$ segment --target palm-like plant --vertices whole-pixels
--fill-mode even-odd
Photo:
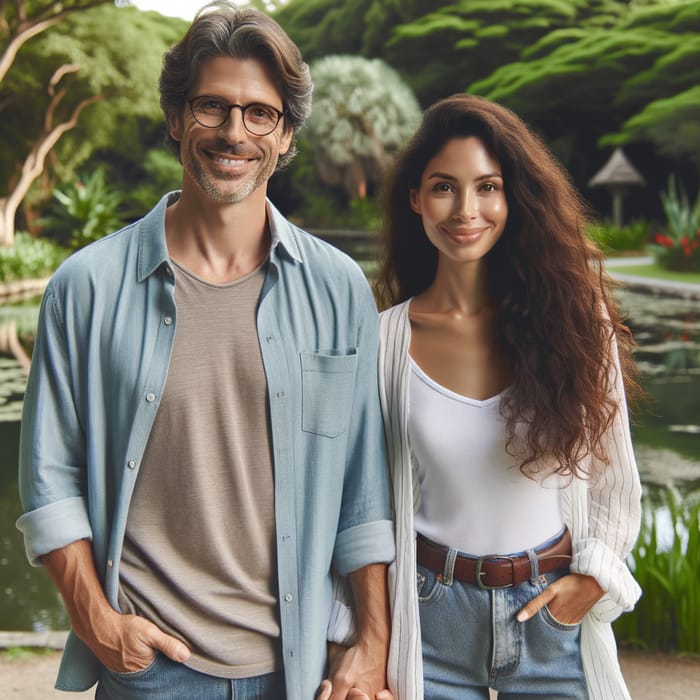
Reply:
[[[682,184],[677,183],[675,176],[670,175],[667,192],[660,194],[666,219],[664,230],[658,233],[655,238],[655,250],[658,261],[667,269],[681,271],[700,271],[700,190],[695,202],[691,205],[684,188]]]
[[[119,210],[123,199],[120,193],[111,189],[106,182],[103,169],[99,169],[62,189],[56,189],[53,194],[55,200],[47,215],[38,222],[52,238],[75,249],[79,248],[121,227],[123,223]]]

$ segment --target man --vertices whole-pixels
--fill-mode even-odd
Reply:
[[[170,140],[183,166],[182,192],[168,194],[145,218],[75,254],[56,273],[45,293],[25,403],[21,440],[20,487],[25,513],[18,521],[31,562],[45,564],[65,602],[72,625],[56,687],[80,691],[98,682],[97,699],[256,698],[310,700],[326,672],[326,640],[340,633],[328,627],[332,611],[331,571],[349,576],[357,618],[357,640],[334,663],[323,693],[334,699],[365,693],[371,698],[385,686],[389,627],[385,566],[394,556],[376,375],[377,320],[373,299],[360,269],[344,255],[293,226],[265,199],[268,178],[293,155],[293,138],[310,111],[312,82],[296,46],[275,22],[262,13],[217,2],[202,10],[180,43],[166,54],[159,87]]]

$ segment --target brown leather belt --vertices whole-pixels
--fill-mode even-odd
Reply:
[[[489,555],[481,557],[474,557],[458,554],[455,559],[453,579],[473,584],[487,590],[516,586],[532,577],[530,561],[527,554],[516,556]],[[544,548],[535,550],[540,574],[549,573],[569,565],[571,558],[571,537],[566,529],[560,539]],[[417,562],[442,577],[449,549],[437,544],[418,534],[417,541]]]

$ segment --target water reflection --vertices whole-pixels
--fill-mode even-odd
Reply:
[[[636,356],[650,400],[633,432],[635,452],[647,495],[654,504],[654,491],[671,483],[685,493],[700,488],[700,307],[697,299],[649,295],[643,291],[624,289],[616,292],[640,347]],[[45,570],[26,565],[22,540],[14,525],[19,513],[16,469],[21,405],[26,379],[26,359],[30,355],[38,313],[38,301],[0,307],[0,576],[5,602],[0,605],[0,628],[20,630],[66,629],[68,620]],[[673,524],[668,522],[668,515],[654,506],[652,510],[659,523],[672,531]]]
[[[0,580],[2,584],[2,604],[0,608],[0,627],[4,630],[28,630],[39,631],[68,629],[68,621],[59,597],[47,573],[41,568],[30,567],[25,558],[23,541],[14,524],[20,513],[18,498],[17,470],[19,422],[0,422]]]

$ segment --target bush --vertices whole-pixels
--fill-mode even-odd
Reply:
[[[699,654],[700,650],[700,588],[697,583],[700,569],[700,502],[697,494],[682,499],[677,491],[670,489],[662,493],[662,504],[652,504],[649,498],[645,499],[644,516],[638,542],[631,556],[631,568],[643,591],[643,595],[633,612],[622,616],[615,624],[615,632],[619,642],[654,650]],[[670,542],[661,537],[657,517],[659,507],[666,512],[671,528]]]
[[[68,255],[69,251],[46,239],[36,239],[25,232],[16,232],[14,245],[10,247],[0,247],[0,282],[7,282],[17,280],[39,278],[49,276]]]
[[[53,239],[64,245],[68,245],[74,250],[101,238],[105,235],[121,228],[124,222],[120,215],[119,210],[122,203],[122,195],[106,185],[104,170],[98,169],[88,176],[62,189],[55,189],[54,194],[54,201],[47,215],[38,222]]]
[[[638,220],[620,228],[611,224],[596,223],[589,226],[587,232],[590,239],[607,255],[643,251],[648,242],[649,226],[644,220]]]
[[[695,203],[691,206],[682,184],[677,186],[675,179],[672,175],[669,179],[668,189],[667,193],[660,193],[666,218],[666,226],[654,238],[654,249],[657,261],[666,269],[674,271],[686,271],[695,272],[700,271],[700,190]]]

